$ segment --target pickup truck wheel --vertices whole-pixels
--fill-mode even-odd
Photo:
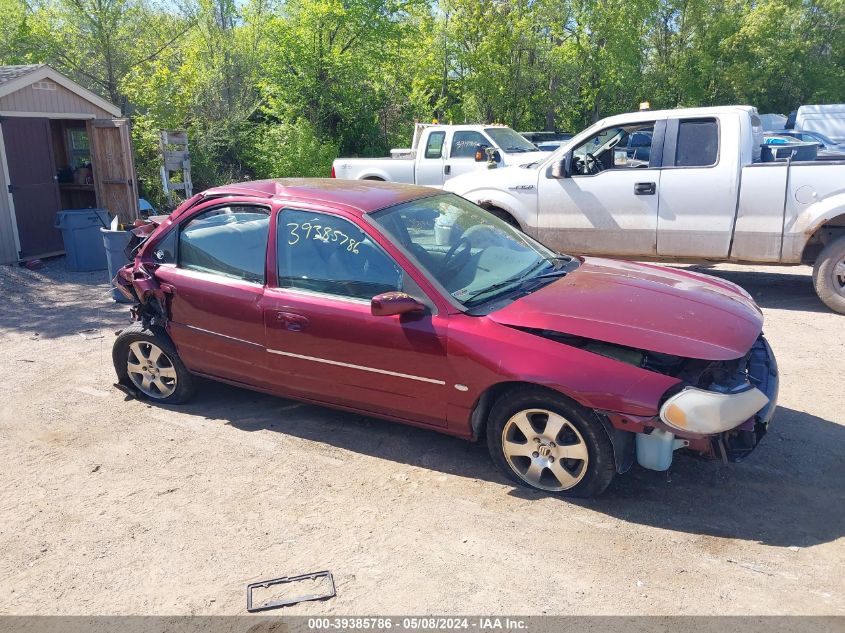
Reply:
[[[837,312],[845,314],[845,236],[841,236],[826,245],[819,255],[814,265],[813,276],[814,286],[818,296],[828,307]]]
[[[139,323],[135,323],[118,334],[113,345],[112,356],[118,379],[122,384],[131,385],[147,398],[167,404],[179,404],[191,399],[195,390],[194,379],[182,362],[169,338],[162,332],[145,328]]]
[[[487,442],[493,461],[512,480],[525,486],[565,496],[580,497],[596,497],[605,490],[615,475],[615,466],[611,442],[595,413],[559,395],[543,390],[528,388],[523,388],[506,393],[493,406],[487,426]]]

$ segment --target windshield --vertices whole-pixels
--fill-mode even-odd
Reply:
[[[525,287],[527,282],[553,277],[549,273],[564,274],[576,260],[567,256],[559,256],[492,214],[453,194],[442,194],[401,204],[375,213],[370,216],[391,240],[401,246],[417,265],[461,304],[470,308]]]
[[[521,153],[537,151],[537,147],[512,129],[507,127],[491,127],[484,130],[501,149],[507,153]]]

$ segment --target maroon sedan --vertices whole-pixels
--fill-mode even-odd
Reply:
[[[188,400],[200,376],[286,397],[382,417],[474,440],[485,437],[494,462],[514,481],[542,490],[580,496],[596,496],[636,461],[648,468],[665,471],[678,447],[729,461],[747,456],[765,432],[776,403],[778,376],[774,356],[761,334],[762,314],[746,291],[729,282],[677,269],[558,254],[464,199],[432,189],[375,182],[314,179],[253,182],[211,189],[190,199],[160,223],[135,229],[141,241],[134,262],[120,271],[115,283],[138,304],[132,308],[136,323],[119,333],[112,354],[120,382],[150,399],[169,404]]]

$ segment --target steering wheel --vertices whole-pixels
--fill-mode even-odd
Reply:
[[[449,278],[462,269],[471,256],[471,243],[467,238],[462,236],[450,249],[445,256],[441,265],[441,273],[444,277]]]
[[[586,173],[591,174],[596,174],[602,171],[602,166],[600,162],[589,152],[585,154],[585,169]]]

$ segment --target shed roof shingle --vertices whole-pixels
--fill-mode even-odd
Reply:
[[[41,67],[41,64],[31,64],[29,65],[20,65],[0,66],[0,85],[29,73]]]

